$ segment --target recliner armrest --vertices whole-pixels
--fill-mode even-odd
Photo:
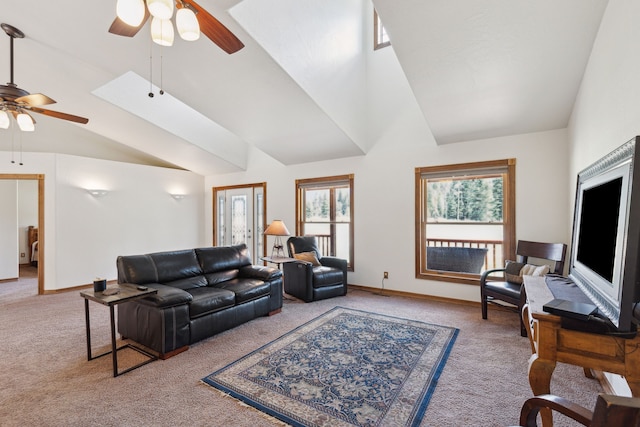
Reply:
[[[170,286],[157,283],[144,284],[150,288],[159,290],[156,294],[152,294],[146,297],[136,300],[136,302],[146,305],[160,308],[164,308],[176,306],[189,303],[193,298],[191,294],[181,289]],[[131,286],[138,286],[135,284],[127,284]]]
[[[322,265],[330,267],[337,268],[343,270],[343,271],[347,269],[347,260],[345,259],[329,256],[324,256],[319,260]]]

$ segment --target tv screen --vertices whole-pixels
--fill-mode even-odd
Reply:
[[[621,199],[622,177],[618,177],[608,182],[586,189],[582,196],[581,213],[578,232],[580,237],[577,250],[577,260],[609,282],[613,281],[616,244]]]

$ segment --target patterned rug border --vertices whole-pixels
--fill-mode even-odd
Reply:
[[[274,418],[274,421],[279,421],[295,427],[307,427],[308,425],[300,422],[265,405],[212,379],[215,376],[255,356],[276,343],[287,338],[314,323],[323,323],[323,319],[330,317],[332,313],[339,311],[350,313],[359,313],[379,317],[385,319],[392,319],[440,328],[450,331],[450,335],[446,344],[442,349],[428,381],[420,403],[416,404],[416,409],[411,426],[418,426],[422,419],[437,385],[440,376],[445,366],[459,332],[458,328],[390,315],[339,306],[333,308],[298,326],[275,339],[199,380],[204,384],[213,388],[223,395],[231,397],[240,403]]]

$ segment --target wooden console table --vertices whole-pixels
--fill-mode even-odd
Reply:
[[[547,285],[544,277],[524,276],[524,286],[527,300],[522,313],[524,323],[528,326],[527,330],[533,354],[529,360],[528,374],[530,386],[534,395],[550,394],[550,381],[557,362],[561,362],[583,367],[587,376],[591,377],[591,369],[619,374],[625,376],[634,397],[640,397],[640,334],[632,339],[625,339],[620,337],[566,329],[561,327],[561,318],[543,311],[542,306],[554,298]],[[541,411],[543,426],[547,427],[552,426],[551,411]]]

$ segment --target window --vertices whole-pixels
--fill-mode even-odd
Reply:
[[[354,224],[353,203],[353,175],[344,175],[331,177],[296,180],[296,235],[304,236],[313,235],[317,237],[319,248],[322,254],[347,259],[349,271],[353,271],[354,250],[353,237]]]
[[[503,267],[505,259],[514,259],[515,253],[515,159],[419,168],[415,169],[416,201],[416,278],[467,283],[478,283],[480,273],[489,269]],[[436,249],[453,247],[471,249]]]
[[[376,50],[385,47],[390,46],[391,43],[386,31],[377,13],[374,8],[374,50]]]

